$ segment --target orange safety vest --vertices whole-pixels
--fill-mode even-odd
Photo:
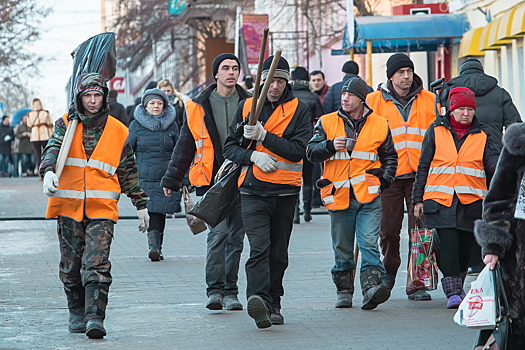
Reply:
[[[276,154],[265,147],[261,142],[257,142],[255,150],[261,152],[267,153],[277,159],[277,170],[267,173],[264,172],[254,164],[252,170],[254,175],[258,180],[277,184],[286,184],[300,187],[302,183],[302,159],[298,162],[292,162]],[[283,103],[278,106],[264,125],[264,129],[280,137],[281,137],[296,112],[299,101],[295,97],[293,100]],[[243,112],[243,117],[246,118],[250,112],[252,98],[247,98],[244,103]],[[242,184],[247,174],[248,167],[241,172],[238,182],[239,188]]]
[[[348,208],[350,203],[350,186],[352,186],[356,199],[361,203],[369,203],[379,196],[380,188],[380,181],[378,177],[366,173],[367,170],[381,167],[378,150],[385,140],[388,132],[388,125],[385,119],[373,113],[368,115],[364,125],[358,136],[357,140],[351,154],[345,149],[337,151],[333,156],[324,162],[323,178],[330,180],[332,184],[321,188],[321,197],[325,206],[329,210],[343,210]],[[343,119],[338,116],[338,111],[320,117],[321,124],[328,140],[332,140],[337,137],[346,135]]]
[[[468,134],[458,153],[450,130],[443,126],[437,126],[434,128],[435,134],[435,154],[431,163],[425,187],[424,200],[433,200],[445,206],[449,207],[452,205],[454,192],[456,193],[460,202],[465,205],[485,198],[487,191],[486,177],[484,168],[483,157],[487,136],[485,132]]]
[[[120,197],[121,189],[116,172],[121,160],[121,155],[128,136],[128,129],[114,117],[108,116],[104,130],[89,160],[87,159],[82,141],[83,125],[79,123],[74,135],[72,142],[59,183],[58,189],[54,196],[49,198],[46,214],[46,218],[61,216],[68,217],[79,222],[86,217],[93,219],[107,219],[118,222],[118,201]],[[68,113],[62,116],[67,126],[68,122]]]
[[[191,100],[186,103],[187,119],[187,123],[195,141],[196,151],[193,162],[190,168],[189,175],[189,179],[191,184],[198,187],[211,185],[215,154],[211,138],[204,120],[205,113],[202,107],[192,100]]]
[[[426,90],[422,90],[413,101],[409,117],[406,123],[393,101],[384,99],[380,90],[367,95],[367,102],[371,109],[377,114],[387,119],[395,147],[398,153],[398,166],[396,176],[407,174],[417,171],[423,138],[428,127],[436,118],[434,102],[435,98],[433,94]]]

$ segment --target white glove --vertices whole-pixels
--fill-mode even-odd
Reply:
[[[10,135],[6,135],[4,138],[4,142],[8,142],[11,141],[11,136]]]
[[[244,125],[244,132],[243,134],[244,138],[262,142],[265,138],[267,132],[259,121],[257,121],[256,125],[251,126],[249,125]]]
[[[254,151],[249,159],[264,172],[272,172],[276,170],[277,168],[277,160],[272,156],[266,153],[262,152]]]
[[[139,217],[140,224],[138,228],[140,232],[146,232],[149,226],[149,222],[150,218],[149,217],[148,210],[146,209],[142,209],[137,211],[138,219]]]
[[[56,193],[59,182],[59,180],[57,176],[54,172],[50,171],[48,171],[47,173],[46,171],[43,181],[43,190],[44,194],[50,197],[54,195]]]

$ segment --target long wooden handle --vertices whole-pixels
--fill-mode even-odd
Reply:
[[[260,84],[261,80],[262,68],[264,60],[265,53],[267,40],[269,32],[269,28],[265,27],[264,29],[260,52],[256,77],[254,88],[254,92],[252,102],[250,116],[254,116],[256,112],[256,108],[259,95]],[[252,119],[254,118],[250,117],[248,125],[255,125],[258,118]]]
[[[58,155],[56,169],[56,174],[59,179],[64,168],[65,164],[69,151],[71,147],[72,141],[78,125],[79,119],[74,119],[70,121],[65,133],[61,148]]]
[[[281,50],[277,50],[273,58],[268,74],[267,78],[265,79],[265,83],[259,99],[257,104],[257,108],[255,114],[255,119],[254,123],[249,125],[255,125],[262,110],[262,108],[266,99],[268,91],[273,79],[273,77],[280,59],[282,51]],[[250,122],[252,118],[250,115]]]

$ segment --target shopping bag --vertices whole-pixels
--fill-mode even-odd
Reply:
[[[434,242],[436,235],[435,229],[420,228],[416,223],[416,228],[410,230],[410,247],[406,289],[406,293],[409,295],[419,290],[433,290],[437,289],[438,281],[438,271],[436,259],[433,249]]]
[[[240,196],[238,188],[238,179],[241,172],[241,166],[228,160],[221,167],[219,173],[220,179],[216,179],[216,183],[209,189],[193,207],[189,213],[203,220],[213,228],[216,226],[232,213],[239,204],[240,200]]]
[[[484,329],[494,329],[496,322],[496,293],[494,276],[494,272],[492,272],[487,264],[478,277],[476,281],[472,282],[470,289],[461,303],[453,319],[457,324],[471,328]]]
[[[193,206],[194,206],[193,201],[190,196],[187,187],[183,185],[183,194],[185,206],[186,218],[187,223],[190,229],[194,235],[201,233],[207,229],[206,223],[202,220],[190,214],[189,213]]]

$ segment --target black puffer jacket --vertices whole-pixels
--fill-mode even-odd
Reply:
[[[422,149],[412,195],[412,201],[414,204],[424,202],[424,219],[426,227],[435,228],[455,228],[470,232],[474,232],[474,223],[476,219],[480,219],[482,214],[482,199],[467,205],[464,205],[459,202],[457,195],[454,194],[452,206],[448,207],[444,206],[433,200],[427,200],[423,201],[424,192],[430,166],[435,154],[436,145],[434,127],[442,125],[451,131],[458,153],[468,134],[480,133],[483,129],[488,135],[483,158],[487,182],[487,188],[495,169],[499,153],[499,149],[493,141],[493,136],[487,133],[487,128],[479,122],[475,116],[473,120],[471,129],[460,139],[451,126],[449,120],[450,116],[448,112],[445,116],[439,118],[432,124],[428,128],[422,144]]]
[[[195,140],[187,124],[187,119],[193,116],[188,115],[182,126],[180,137],[174,149],[166,172],[162,178],[161,182],[161,186],[177,191],[181,188],[183,179],[193,161],[196,151]],[[214,83],[209,86],[198,94],[193,100],[197,104],[203,108],[205,114],[204,121],[213,145],[215,154],[212,176],[213,180],[217,172],[224,161],[223,150],[223,146],[220,141],[220,137],[214,120],[213,113],[209,99],[211,94],[216,88],[218,84]],[[236,89],[240,99],[242,101],[251,96],[249,93],[237,84]],[[203,186],[196,189],[196,194],[200,196],[204,195],[211,186]]]
[[[249,160],[254,150],[245,148],[250,142],[243,138],[244,126],[242,113],[244,102],[241,102],[238,106],[234,120],[229,129],[229,135],[226,140],[224,148],[224,157],[230,160],[249,166],[245,181],[240,189],[241,193],[263,196],[276,196],[297,194],[300,190],[300,186],[277,184],[261,181],[255,178],[252,171],[253,163]],[[262,144],[272,152],[292,162],[298,162],[304,157],[307,144],[309,138],[312,133],[312,124],[310,118],[309,110],[307,105],[299,101],[298,106],[293,117],[283,133],[282,138],[268,131]],[[280,105],[295,98],[292,91],[291,85],[287,84],[282,96],[277,102],[272,102],[265,100],[259,119],[263,125],[277,108],[281,108]]]
[[[296,80],[298,81],[293,81],[292,89],[294,96],[298,98],[302,102],[308,105],[311,115],[312,124],[314,124],[324,113],[322,105],[317,94],[311,92],[307,81]]]
[[[141,103],[136,107],[134,118],[129,127],[129,141],[135,153],[136,160],[141,188],[149,195],[150,200],[146,205],[150,212],[161,213],[172,213],[179,211],[180,195],[176,195],[169,197],[165,196],[160,182],[162,177],[166,171],[174,147],[179,137],[179,133],[177,125],[175,121],[175,109],[171,106],[167,106],[161,117],[153,117],[146,112]]]
[[[515,123],[522,121],[519,113],[512,101],[510,94],[504,89],[498,86],[497,79],[484,73],[482,64],[476,59],[465,61],[460,68],[460,75],[450,80],[440,94],[441,101],[447,101],[442,104],[448,109],[448,94],[450,90],[456,87],[466,87],[474,91],[476,98],[476,115],[480,123],[486,125],[488,132],[494,136],[493,141],[500,145],[503,128]]]

